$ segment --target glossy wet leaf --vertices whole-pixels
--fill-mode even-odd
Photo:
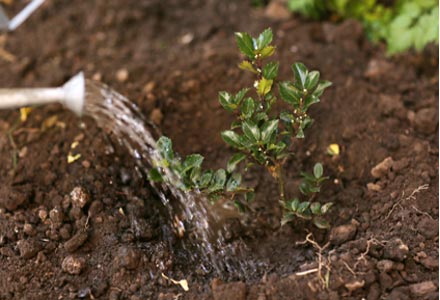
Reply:
[[[308,71],[304,64],[298,62],[292,65],[292,69],[294,73],[295,77],[295,83],[297,83],[303,90],[305,87],[306,80],[308,72]]]
[[[172,140],[165,136],[161,136],[157,142],[157,146],[159,151],[163,158],[169,161],[172,161],[174,158],[174,154],[172,146]]]
[[[185,172],[191,169],[196,167],[200,167],[204,159],[204,157],[199,154],[190,154],[192,155],[188,155],[182,165],[183,169],[182,172]]]
[[[243,32],[239,32],[235,33],[236,42],[239,49],[242,53],[251,59],[254,59],[255,55],[254,54],[254,49],[253,40],[251,36],[247,33]]]
[[[243,102],[241,106],[241,112],[243,116],[247,119],[251,118],[254,112],[256,107],[255,102],[252,98],[248,97]]]
[[[317,97],[319,98],[322,95],[326,88],[330,87],[332,84],[331,82],[327,81],[321,81],[318,85],[316,89],[314,90],[313,94]]]
[[[213,173],[215,173],[211,170],[207,170],[209,171],[206,171],[200,176],[199,181],[199,186],[200,188],[204,188],[208,187],[213,177]]]
[[[244,97],[249,90],[248,88],[243,88],[245,89],[242,89],[237,93],[233,99],[233,103],[237,105],[238,106],[241,102]]]
[[[307,90],[311,90],[315,88],[319,82],[320,74],[318,71],[312,71],[308,73],[306,79],[304,86]]]
[[[293,105],[297,105],[301,96],[301,92],[294,86],[289,82],[283,82],[279,84],[279,89],[280,95],[283,100],[289,104]]]
[[[238,164],[246,158],[246,155],[243,153],[235,153],[228,162],[227,165],[227,170],[229,173],[233,172],[236,168]]]
[[[277,62],[270,62],[264,66],[263,69],[263,76],[268,79],[273,80],[277,77],[279,68],[279,63]]]
[[[226,189],[228,192],[232,192],[236,190],[240,185],[241,184],[242,176],[240,173],[233,173],[228,180],[226,185]]]
[[[223,91],[221,92],[219,92],[219,103],[228,111],[233,112],[237,107],[238,106],[234,103],[233,102],[233,98],[231,94],[227,92]]]
[[[261,33],[255,41],[256,49],[262,49],[269,45],[272,41],[273,37],[272,30],[269,28],[267,28]]]
[[[248,120],[243,122],[242,129],[245,135],[250,141],[255,142],[259,141],[261,136],[260,130],[257,125],[252,122],[253,121]]]
[[[226,183],[227,175],[226,176],[226,171],[223,169],[218,169],[214,174],[209,187],[209,190],[211,193],[216,191],[223,190]]]
[[[265,122],[261,129],[261,139],[265,144],[269,143],[273,134],[274,134],[278,127],[278,124],[279,120],[275,119],[276,120],[272,120]]]
[[[222,131],[221,135],[224,141],[231,146],[236,148],[240,148],[241,147],[240,136],[232,130]]]

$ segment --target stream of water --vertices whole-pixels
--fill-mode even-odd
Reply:
[[[254,271],[254,264],[241,260],[235,249],[225,243],[224,231],[222,217],[211,206],[203,195],[199,193],[187,193],[167,182],[178,182],[179,180],[174,173],[169,170],[165,169],[163,175],[169,178],[161,183],[151,183],[167,210],[170,218],[173,218],[176,226],[190,225],[183,230],[190,231],[191,238],[186,239],[185,243],[190,243],[191,248],[197,248],[196,260],[200,261],[203,268],[208,271],[212,270],[218,275],[235,273],[239,278]],[[147,174],[154,161],[161,161],[161,156],[156,146],[156,140],[160,135],[157,129],[148,122],[136,106],[126,98],[105,85],[91,81],[86,81],[86,99],[84,113],[94,119],[100,127],[112,133],[119,143],[129,151],[144,174]]]

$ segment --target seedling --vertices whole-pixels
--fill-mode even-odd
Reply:
[[[275,53],[276,48],[271,44],[273,36],[271,29],[265,29],[256,39],[245,33],[236,33],[235,36],[238,47],[245,59],[238,65],[240,69],[253,73],[256,77],[252,88],[244,88],[235,93],[223,91],[219,92],[219,102],[224,109],[237,117],[228,130],[221,132],[222,139],[235,150],[225,169],[202,171],[203,156],[194,153],[182,160],[173,152],[171,139],[162,136],[156,144],[164,160],[156,162],[150,173],[150,179],[155,181],[170,180],[163,176],[166,167],[180,178],[179,182],[170,182],[187,191],[199,191],[206,194],[213,201],[223,198],[231,199],[240,210],[245,210],[254,193],[252,189],[241,186],[242,173],[254,166],[262,166],[267,170],[278,184],[280,202],[284,209],[282,224],[292,221],[297,217],[313,220],[314,224],[321,228],[328,228],[328,224],[322,217],[331,207],[331,202],[323,205],[313,199],[320,190],[321,183],[327,178],[323,176],[323,166],[318,162],[314,167],[313,174],[301,173],[303,180],[298,188],[305,198],[305,202],[298,198],[290,199],[286,193],[285,187],[286,181],[284,169],[287,161],[294,153],[291,148],[293,139],[301,139],[305,137],[305,130],[314,122],[307,112],[310,106],[319,102],[324,90],[332,84],[327,81],[321,81],[319,71],[310,71],[301,63],[295,63],[291,66],[294,76],[294,81],[277,81],[279,62],[265,61]],[[273,109],[281,98],[289,108],[278,113]]]

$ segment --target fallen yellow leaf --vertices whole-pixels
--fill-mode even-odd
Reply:
[[[30,107],[22,107],[24,108],[20,108],[20,118],[21,122],[25,122],[27,120],[28,116],[32,110],[32,108]]]
[[[189,291],[189,288],[187,280],[180,280],[178,281],[168,277],[164,274],[162,272],[162,277],[172,282],[173,284],[180,285],[184,291]]]
[[[74,162],[80,158],[81,156],[81,154],[73,155],[69,153],[67,157],[67,161],[69,164]]]
[[[332,156],[336,156],[340,154],[340,148],[338,144],[330,144],[327,149],[327,154],[328,154]]]

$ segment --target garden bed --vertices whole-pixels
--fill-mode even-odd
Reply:
[[[251,252],[254,269],[244,276],[225,274],[221,277],[202,270],[200,265],[190,259],[191,253],[182,248],[170,225],[168,216],[146,180],[138,176],[132,157],[89,118],[80,119],[57,105],[35,108],[23,123],[18,111],[0,111],[0,299],[341,299],[438,299],[438,52],[436,46],[428,47],[423,54],[408,54],[387,58],[382,47],[373,45],[366,40],[358,23],[349,21],[340,24],[307,21],[295,16],[281,21],[267,17],[264,9],[253,9],[244,1],[49,1],[15,32],[4,36],[2,48],[11,54],[0,57],[0,87],[60,85],[78,71],[84,70],[87,77],[107,83],[137,104],[174,143],[176,151],[184,155],[196,152],[203,154],[208,167],[223,167],[232,152],[222,141],[219,132],[226,129],[231,119],[218,103],[217,92],[221,90],[236,91],[253,80],[237,68],[239,57],[233,38],[234,31],[245,31],[255,34],[270,26],[273,30],[278,59],[281,63],[280,78],[288,79],[292,76],[288,66],[298,60],[334,83],[310,112],[315,121],[305,141],[295,145],[298,154],[288,164],[289,192],[295,192],[300,170],[310,170],[316,161],[321,161],[329,178],[318,198],[336,203],[330,214],[332,230],[320,230],[307,223],[298,222],[280,227],[276,187],[264,173],[256,171],[245,179],[255,186],[258,196],[252,205],[253,210],[242,223],[229,219],[229,243],[243,245]],[[83,208],[69,196],[76,186],[86,190],[90,197]],[[162,273],[173,279],[189,281],[188,292],[163,277]],[[336,157],[326,154],[329,144],[339,144],[341,153]],[[311,232],[315,243],[302,243]],[[68,164],[68,155],[79,158]]]

